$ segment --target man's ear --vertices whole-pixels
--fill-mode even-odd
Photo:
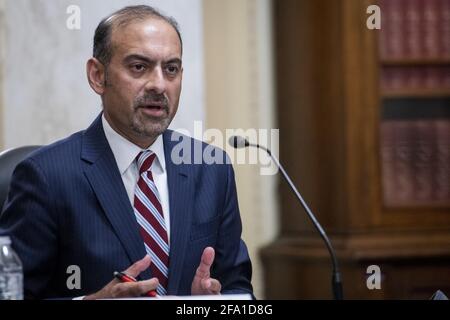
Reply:
[[[91,87],[97,94],[101,95],[105,92],[106,78],[106,68],[99,60],[95,58],[90,58],[87,62],[86,68],[88,81]]]

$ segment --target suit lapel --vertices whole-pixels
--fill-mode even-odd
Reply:
[[[168,184],[170,208],[170,254],[168,284],[168,294],[177,294],[183,270],[184,259],[189,238],[193,206],[194,192],[194,184],[192,171],[193,167],[186,164],[175,165],[171,158],[171,153],[174,147],[177,142],[171,140],[171,135],[173,131],[167,130],[163,135]]]
[[[113,154],[110,148],[104,133],[100,115],[86,131],[83,137],[82,158],[92,164],[85,169],[85,174],[88,180],[116,234],[126,251],[131,263],[133,263],[143,258],[146,254],[142,239],[139,234],[139,228],[131,205],[129,200]],[[141,278],[148,279],[151,273],[147,270],[141,274]]]

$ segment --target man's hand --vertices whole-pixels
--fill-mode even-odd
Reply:
[[[219,281],[210,277],[210,268],[214,260],[215,252],[213,248],[207,247],[204,251],[202,255],[200,264],[197,269],[196,274],[193,280],[191,288],[191,295],[216,295],[220,294],[221,289],[221,285]]]
[[[149,291],[156,290],[159,283],[158,278],[152,278],[152,279],[144,281],[121,283],[118,279],[114,279],[103,288],[99,291],[91,295],[85,297],[84,300],[90,300],[110,298],[133,297],[138,297],[143,295]],[[126,270],[124,272],[132,277],[137,278],[140,273],[145,270],[150,266],[151,262],[150,256],[146,255],[143,259],[138,261],[132,265]]]

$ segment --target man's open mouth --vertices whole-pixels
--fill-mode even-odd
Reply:
[[[151,117],[161,117],[167,114],[167,108],[165,105],[161,104],[149,104],[151,105],[146,105],[140,106],[140,108],[144,114],[145,114]]]
[[[148,105],[142,106],[142,108],[149,109],[157,110],[161,110],[165,107],[163,105],[153,104],[152,105]]]

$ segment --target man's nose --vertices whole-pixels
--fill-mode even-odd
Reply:
[[[164,75],[163,71],[161,67],[155,67],[150,74],[145,87],[146,91],[153,91],[156,93],[161,94],[165,92],[166,88],[165,78]]]

